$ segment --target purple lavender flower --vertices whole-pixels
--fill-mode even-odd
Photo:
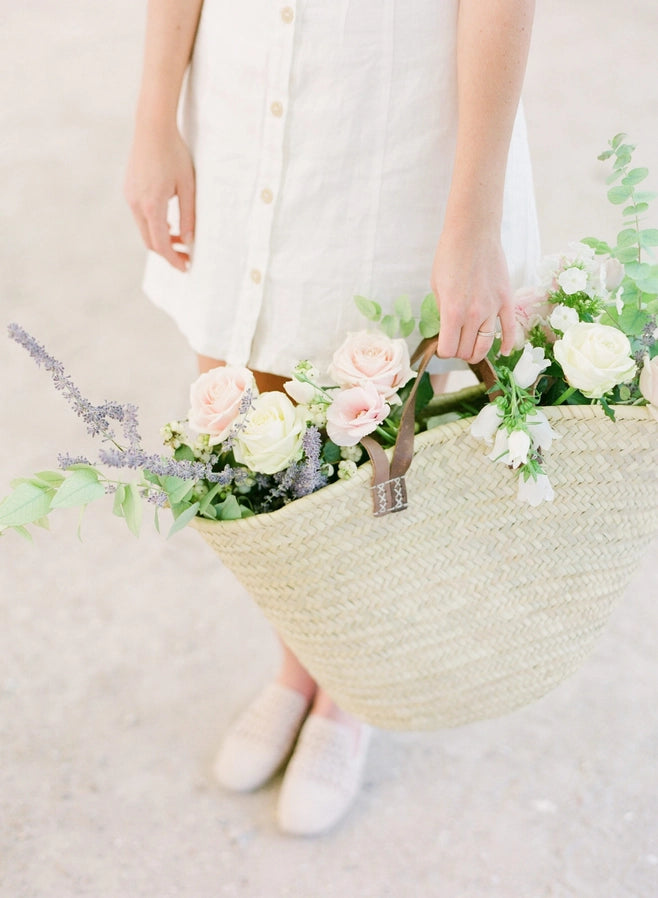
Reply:
[[[113,420],[124,423],[127,436],[130,440],[136,436],[136,410],[134,406],[124,406],[115,402],[107,402],[96,406],[84,397],[71,378],[66,373],[63,365],[46,351],[32,336],[17,324],[13,323],[8,326],[9,337],[26,349],[38,366],[43,366],[50,374],[56,389],[61,392],[76,414],[86,423],[88,432],[93,436],[101,434],[108,439],[114,439],[114,433],[108,421]]]
[[[67,453],[58,453],[58,464],[61,469],[66,470],[73,466],[73,465],[82,464],[92,465],[92,462],[84,456],[72,456]]]

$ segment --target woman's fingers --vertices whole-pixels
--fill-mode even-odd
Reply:
[[[195,192],[194,173],[191,169],[189,173],[178,185],[179,217],[179,232],[183,243],[187,248],[189,254],[191,254],[194,239],[195,227]]]
[[[182,254],[175,251],[172,245],[171,237],[167,219],[167,201],[150,204],[146,211],[146,215],[152,249],[178,270],[185,271],[187,260]]]

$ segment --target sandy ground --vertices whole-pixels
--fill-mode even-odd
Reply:
[[[377,733],[364,788],[352,815],[333,834],[312,842],[279,836],[273,818],[278,783],[248,797],[226,795],[211,782],[210,763],[227,723],[273,670],[277,655],[272,632],[243,591],[192,531],[167,542],[147,528],[138,542],[103,509],[90,511],[78,542],[75,515],[64,516],[32,546],[11,535],[0,541],[0,684],[1,744],[0,895],[4,898],[212,898],[431,896],[437,898],[646,898],[658,895],[656,653],[658,573],[654,548],[615,614],[596,651],[580,673],[537,704],[499,720],[426,735]],[[147,304],[140,292],[143,252],[120,192],[139,68],[144,4],[129,0],[108,3],[26,0],[2,4],[2,281],[0,322],[17,320],[50,346],[91,397],[136,401],[141,407],[144,433],[154,448],[162,422],[183,413],[194,360],[170,322]],[[545,250],[552,251],[590,232],[612,237],[617,217],[604,201],[603,169],[594,159],[614,132],[625,129],[639,145],[637,160],[658,175],[658,84],[655,61],[658,7],[647,0],[605,6],[595,0],[540,4],[525,95]],[[87,439],[41,372],[8,340],[0,349],[0,481],[52,465],[58,450],[82,451]]]

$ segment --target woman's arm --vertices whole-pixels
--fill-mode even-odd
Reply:
[[[479,336],[476,331],[494,331],[496,317],[500,318],[503,333],[502,352],[508,354],[513,346],[514,320],[509,279],[500,236],[505,175],[509,145],[524,76],[534,11],[534,0],[460,0],[457,43],[458,127],[454,168],[443,228],[433,265],[431,285],[438,302],[442,322],[437,354],[446,358],[458,357],[474,363],[485,356],[493,339]]]
[[[148,4],[143,72],[137,108],[134,137],[125,184],[125,194],[146,246],[158,253],[179,270],[186,270],[190,253],[174,251],[172,244],[181,241],[189,247],[193,241],[195,221],[194,194],[194,171],[190,154],[177,129],[176,114],[183,77],[190,58],[203,0],[149,0]],[[167,202],[173,195],[178,197],[180,212],[180,238],[171,237],[167,224]]]

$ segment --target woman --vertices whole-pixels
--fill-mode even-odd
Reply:
[[[404,4],[391,0],[291,0],[232,3],[221,0],[149,0],[144,70],[125,192],[150,255],[144,288],[152,299],[172,315],[197,354],[201,373],[224,363],[250,365],[261,391],[279,389],[297,360],[307,357],[322,370],[347,331],[363,327],[351,298],[359,292],[389,306],[399,293],[410,293],[417,304],[431,285],[442,317],[438,356],[472,363],[484,358],[500,325],[503,354],[511,350],[515,336],[511,287],[529,279],[539,250],[524,124],[517,111],[529,44],[534,4],[529,0],[418,0]],[[357,792],[370,734],[366,726],[336,706],[285,645],[278,675],[228,732],[214,770],[227,788],[252,789],[269,779],[296,747],[284,778],[278,809],[279,824],[286,833],[313,834],[326,830],[345,814]],[[185,73],[190,65],[179,131],[177,110]]]

